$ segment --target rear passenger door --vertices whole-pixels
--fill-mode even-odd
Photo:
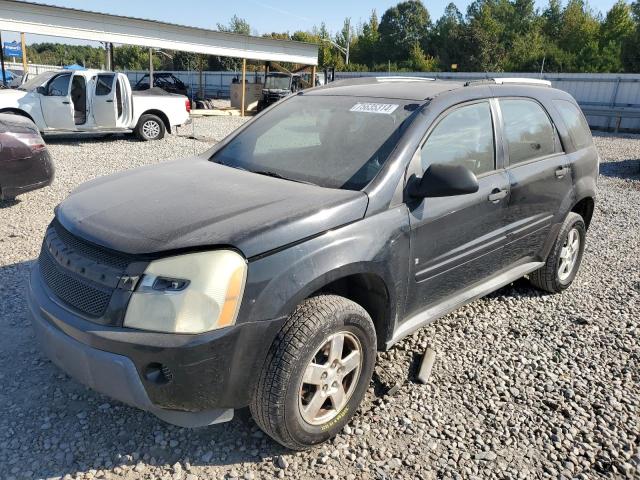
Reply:
[[[447,112],[437,121],[421,147],[420,156],[420,176],[432,164],[464,165],[477,175],[480,190],[471,194],[432,198],[408,203],[411,232],[411,249],[412,269],[406,308],[406,316],[410,317],[431,306],[453,296],[473,284],[490,276],[502,268],[503,262],[502,251],[506,242],[504,229],[505,213],[509,195],[507,174],[501,169],[496,167],[496,143],[491,103],[488,99],[457,106]]]
[[[506,160],[510,186],[510,196],[507,214],[507,229],[508,241],[504,252],[506,265],[512,265],[519,262],[543,260],[545,242],[555,234],[554,226],[563,221],[561,208],[569,199],[572,183],[571,174],[555,127],[550,117],[541,104],[531,98],[501,98],[497,100],[501,119],[501,132],[505,147]]]

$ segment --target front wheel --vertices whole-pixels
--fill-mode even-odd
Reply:
[[[141,116],[136,127],[135,132],[136,135],[139,139],[147,141],[154,140],[161,140],[165,135],[166,129],[163,121],[157,116],[150,114],[146,114]]]
[[[375,363],[376,349],[376,333],[371,318],[361,306],[345,298],[334,295],[323,295],[307,299],[299,305],[278,334],[271,347],[260,375],[250,408],[253,418],[263,431],[286,447],[296,450],[303,450],[331,438],[340,432],[356,411],[369,385]]]
[[[586,227],[583,219],[578,213],[570,212],[564,222],[544,266],[529,275],[530,282],[536,287],[551,293],[559,293],[569,287],[575,278],[581,263],[586,239]]]

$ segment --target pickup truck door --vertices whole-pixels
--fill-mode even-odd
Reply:
[[[117,111],[117,127],[122,128],[130,128],[133,117],[133,105],[132,90],[127,76],[121,73],[117,73],[116,76],[117,79],[115,85],[115,100]]]
[[[115,73],[99,73],[94,83],[93,99],[92,102],[93,107],[92,109],[96,127],[103,128],[116,128],[117,124],[117,120],[118,108],[115,100],[116,94],[116,85],[117,77]]]
[[[48,129],[76,130],[73,106],[70,93],[72,73],[65,72],[52,78],[45,86],[38,90],[38,95],[44,119]]]

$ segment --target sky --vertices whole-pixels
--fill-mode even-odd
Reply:
[[[364,1],[332,0],[311,1],[307,0],[241,0],[235,1],[177,0],[111,0],[107,2],[98,0],[48,0],[36,2],[113,14],[151,19],[192,26],[215,29],[218,23],[226,24],[234,14],[247,20],[256,34],[302,30],[308,30],[324,21],[332,34],[341,28],[346,17],[350,17],[353,25],[366,21],[370,15],[372,9],[376,9],[379,19],[385,10],[399,1],[372,0]],[[434,21],[442,15],[446,6],[452,0],[422,0]],[[589,0],[593,9],[605,13],[614,4],[616,0]],[[27,43],[42,41],[57,41],[49,37],[27,35]],[[15,33],[3,32],[3,41],[11,41],[20,39]],[[453,0],[463,13],[471,0]],[[538,7],[543,8],[547,5],[548,0],[536,0]],[[71,43],[91,44],[85,41],[67,41]]]

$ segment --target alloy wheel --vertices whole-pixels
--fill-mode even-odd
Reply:
[[[316,352],[307,366],[304,373],[301,385],[298,404],[301,416],[308,423],[312,425],[321,425],[333,420],[348,403],[358,382],[362,366],[362,347],[359,340],[350,332],[342,331],[330,336]]]
[[[566,240],[560,252],[560,260],[558,270],[558,276],[561,281],[565,281],[572,273],[578,257],[580,249],[580,233],[576,228],[572,228],[568,233]]]

